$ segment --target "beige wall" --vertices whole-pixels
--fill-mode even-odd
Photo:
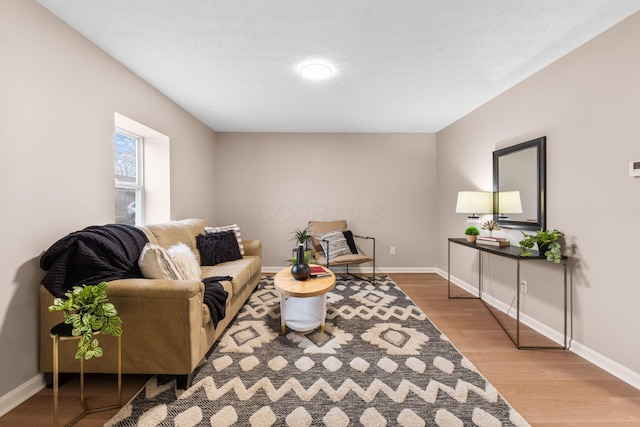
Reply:
[[[638,116],[640,92],[640,13],[630,18],[443,130],[437,133],[438,195],[438,266],[445,271],[447,266],[446,237],[461,235],[464,218],[452,213],[457,191],[471,188],[491,189],[491,151],[541,136],[547,135],[548,228],[556,228],[566,233],[567,253],[573,257],[572,287],[573,291],[572,346],[574,350],[594,360],[604,355],[604,364],[619,373],[635,379],[640,387],[640,344],[636,327],[640,324],[637,244],[631,237],[640,217],[640,179],[628,177],[628,162],[640,160],[640,121]],[[547,325],[557,325],[557,317],[561,312],[557,287],[562,285],[554,266],[538,266],[525,273],[529,276],[529,293],[525,298],[525,306],[536,319]],[[454,274],[471,284],[474,280],[467,267],[476,262],[469,254],[457,253],[460,264]],[[503,277],[492,281],[493,292],[502,296],[502,301],[509,304],[514,294],[504,294],[509,278]],[[491,259],[489,267],[494,274],[510,267],[501,260]],[[540,289],[532,296],[533,281],[538,281]],[[519,233],[514,233],[511,240],[519,241]]]
[[[345,218],[354,232],[375,237],[377,248],[377,266],[381,268],[410,270],[434,266],[436,261],[433,244],[435,229],[435,134],[306,134],[218,133],[216,144],[216,176],[215,191],[221,202],[216,205],[216,218],[222,223],[238,222],[244,236],[262,239],[264,247],[263,265],[267,269],[281,268],[295,244],[289,241],[295,228],[305,228],[309,219],[330,220]],[[390,246],[396,246],[396,255],[390,255]]]
[[[54,241],[70,232],[90,225],[114,222],[113,131],[115,111],[155,129],[170,138],[171,188],[171,217],[178,218],[197,216],[212,218],[215,135],[212,131],[31,0],[3,0],[0,5],[0,199],[2,204],[0,262],[0,411],[9,393],[38,376],[38,336],[37,287],[44,273],[39,267],[39,257]]]

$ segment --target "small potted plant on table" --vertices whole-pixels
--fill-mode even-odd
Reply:
[[[477,238],[477,237],[480,233],[479,229],[475,226],[470,226],[466,228],[464,233],[468,242],[472,243],[476,242]]]
[[[297,244],[292,253],[292,258],[289,260],[291,264],[295,264],[297,257],[296,253],[297,249],[297,245],[302,244],[304,245],[304,256],[306,264],[311,264],[316,262],[309,247],[308,241],[311,237],[307,228],[303,229],[296,229],[291,233],[295,236],[289,241],[295,241]]]
[[[558,241],[563,235],[563,233],[555,229],[551,230],[538,230],[535,234],[529,235],[523,232],[522,233],[524,237],[519,243],[521,256],[529,256],[532,254],[529,249],[533,248],[534,244],[538,244],[538,249],[540,253],[545,255],[548,261],[552,261],[556,263],[560,263],[562,258],[561,247]]]

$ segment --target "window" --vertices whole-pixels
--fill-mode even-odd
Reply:
[[[142,147],[143,141],[142,137],[120,129],[116,128],[114,134],[114,142],[115,150],[114,163],[115,185],[115,211],[116,223],[135,225],[142,225],[143,215],[143,193],[144,193],[142,161],[143,153]]]

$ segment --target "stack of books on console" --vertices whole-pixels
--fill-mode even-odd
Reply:
[[[476,242],[477,244],[493,246],[509,246],[510,244],[509,240],[505,238],[500,237],[484,236],[478,236]]]

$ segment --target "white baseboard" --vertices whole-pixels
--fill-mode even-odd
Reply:
[[[574,340],[571,340],[570,350],[579,356],[632,386],[640,390],[640,373],[635,372],[618,363],[606,357],[584,345]]]
[[[572,352],[616,377],[634,387],[640,390],[640,374],[629,369],[615,361],[568,337],[568,350]],[[521,314],[521,322],[527,326],[553,341],[563,346],[564,335],[543,323],[527,315]],[[489,304],[495,307],[500,311],[505,312],[509,309],[508,305],[484,293],[482,298]],[[478,289],[451,275],[451,283],[477,296],[478,294]],[[437,268],[437,273],[444,278],[447,279],[447,272]],[[515,317],[512,309],[508,316]]]
[[[0,416],[4,415],[31,397],[44,388],[46,386],[43,374],[39,374],[8,393],[0,397]]]
[[[438,273],[438,268],[412,267],[376,267],[376,274],[395,273]],[[373,270],[372,267],[350,267],[350,272],[356,273],[371,274]],[[262,266],[262,272],[267,273],[277,273],[287,266]],[[332,271],[338,273],[342,273],[346,272],[346,267],[332,268]]]

